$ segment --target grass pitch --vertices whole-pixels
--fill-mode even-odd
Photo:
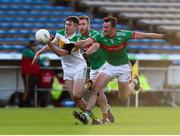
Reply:
[[[94,134],[98,135],[99,134],[105,135],[112,134],[155,134],[180,134],[180,108],[162,107],[135,108],[119,107],[112,107],[112,111],[116,118],[116,122],[112,124],[108,125],[99,125],[95,126],[90,124],[86,125],[78,124],[80,125],[75,125],[76,120],[73,118],[72,113],[73,110],[79,110],[76,108],[0,108],[0,134],[24,134],[22,135],[28,134],[32,135],[33,134],[39,134],[44,135],[44,134],[48,135],[55,134],[61,135],[62,134],[70,134],[77,135],[84,134],[82,135]],[[99,108],[95,108],[94,112],[99,116],[101,116]]]

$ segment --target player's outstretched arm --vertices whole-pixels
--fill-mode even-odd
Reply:
[[[86,52],[82,54],[83,56],[86,60],[88,59],[88,55],[95,53],[99,48],[100,44],[99,46],[99,43],[94,43]]]
[[[150,33],[149,33],[135,32],[134,37],[136,39],[146,39],[144,38],[151,39],[162,39],[166,38],[166,35],[164,34]]]
[[[82,47],[88,45],[90,45],[94,43],[94,40],[90,38],[89,38],[85,40],[81,40],[75,43],[67,43],[63,45],[65,46],[61,49],[63,49],[67,50],[69,54],[70,54],[70,53],[74,47]]]
[[[58,48],[55,46],[50,42],[47,43],[50,49],[58,56],[64,56],[70,54],[69,51],[68,51],[64,49]]]
[[[84,46],[93,44],[95,42],[92,38],[88,38],[84,40],[81,40],[75,43],[75,46],[80,47],[84,47]]]
[[[51,50],[48,45],[46,45],[38,51],[37,52],[34,57],[32,63],[33,64],[38,62],[40,55],[44,52]]]
[[[100,44],[98,43],[93,43],[95,44],[91,44],[93,45],[85,52],[87,55],[95,53],[99,48]]]

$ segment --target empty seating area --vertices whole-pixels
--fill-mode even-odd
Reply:
[[[32,2],[32,0],[22,0],[24,1],[20,0],[1,0],[1,4],[13,4],[20,5],[24,4],[33,5],[44,5],[42,6],[46,5],[50,5],[49,4],[48,0],[36,0]]]
[[[92,13],[97,13],[94,15],[103,16],[115,16],[118,18],[119,22],[126,22],[129,26],[131,30],[138,30],[148,32],[164,33],[168,33],[174,35],[174,39],[171,40],[173,41],[169,41],[168,40],[169,44],[163,40],[152,40],[152,39],[148,41],[146,40],[131,40],[128,44],[133,46],[129,46],[130,51],[131,53],[131,49],[140,50],[144,52],[144,51],[149,49],[150,53],[152,48],[153,52],[154,52],[155,48],[158,52],[163,52],[164,50],[169,52],[171,48],[172,44],[173,45],[172,49],[172,53],[177,53],[175,52],[179,49],[178,47],[180,43],[180,41],[176,36],[180,29],[180,17],[179,15],[180,11],[179,9],[180,5],[180,1],[178,0],[133,0],[135,1],[127,0],[106,0],[102,2],[102,0],[81,0],[78,5],[79,6],[83,9],[86,9],[83,11],[88,11]],[[139,45],[136,48],[135,45]],[[146,45],[150,45],[147,48]],[[171,46],[168,45],[171,44]]]
[[[36,31],[41,28],[44,28],[49,30],[51,34],[55,34],[57,30],[65,28],[64,27],[64,22],[66,17],[69,16],[75,16],[86,15],[93,16],[89,13],[85,12],[75,12],[72,7],[66,6],[55,6],[52,4],[47,0],[1,0],[0,11],[0,50],[1,52],[12,51],[20,52],[25,48],[29,41],[33,39]],[[91,21],[91,28],[97,30],[101,30],[102,26],[102,20],[99,18],[93,18]],[[129,29],[127,25],[122,24],[118,24],[118,28],[123,29]]]
[[[152,26],[146,28],[150,28],[146,30],[151,31],[156,31],[156,27],[151,27],[155,25],[159,27],[159,26],[163,25],[163,28],[161,26],[157,31],[161,31],[161,27],[163,32],[167,29],[163,29],[167,27],[171,24],[179,29],[179,25],[180,17],[179,15],[180,11],[180,1],[176,0],[134,0],[136,1],[124,0],[119,1],[117,0],[113,0],[113,3],[111,0],[107,0],[103,2],[100,0],[81,0],[81,6],[82,4],[85,8],[89,7],[90,11],[97,10],[97,7],[99,12],[108,14],[109,15],[115,15],[121,18],[125,18],[129,20],[129,22],[130,26],[131,25],[135,23],[132,21],[136,21],[138,25],[140,23],[139,27],[143,24],[147,26]],[[173,33],[178,32],[174,30],[176,29],[168,29],[168,32],[172,32]]]
[[[89,15],[91,18],[91,28],[100,31],[102,30],[102,16],[96,17],[99,13],[105,13],[109,15],[114,15],[120,18],[127,19],[128,21],[126,24],[122,23],[118,24],[118,29],[134,30],[132,24],[136,24],[141,28],[149,28],[150,32],[155,29],[160,32],[173,31],[180,30],[179,22],[180,18],[178,14],[180,12],[179,8],[180,4],[178,1],[174,0],[170,2],[170,0],[137,0],[136,1],[124,0],[119,1],[117,0],[113,0],[113,2],[109,0],[101,1],[103,0],[82,0],[77,2],[83,7],[86,7],[87,11],[74,11],[74,9],[68,6],[55,6],[47,0],[1,0],[0,11],[0,51],[7,52],[21,52],[26,46],[29,41],[34,38],[34,35],[37,30],[41,28],[44,28],[49,30],[51,34],[55,34],[57,30],[64,28],[64,21],[67,16],[72,16]],[[149,49],[148,52],[155,49],[160,51],[164,50],[171,51],[168,47],[170,45],[163,40],[153,39],[136,40],[134,39],[129,41],[129,51],[135,52],[140,50],[144,52]],[[178,47],[174,46],[174,49],[172,49],[172,53],[174,53]],[[134,23],[135,20],[138,23]],[[94,11],[92,13],[89,11]],[[159,1],[158,5],[157,1]],[[138,45],[138,47],[134,46]],[[148,46],[147,48],[144,46]]]

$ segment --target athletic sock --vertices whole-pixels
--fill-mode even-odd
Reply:
[[[97,118],[93,112],[87,110],[86,109],[85,114],[90,117],[94,120],[98,119]]]

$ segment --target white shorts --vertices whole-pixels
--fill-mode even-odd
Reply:
[[[99,72],[103,69],[104,69],[105,65],[106,64],[103,65],[99,68],[95,70],[91,69],[90,70],[90,78],[92,81],[96,81],[95,80]]]
[[[77,68],[72,70],[71,68],[71,70],[67,72],[67,69],[65,73],[64,71],[64,74],[63,79],[66,80],[70,80],[81,79],[85,80],[86,78],[87,67],[81,67],[79,68],[80,67]]]
[[[127,64],[123,65],[115,66],[112,65],[107,63],[105,66],[105,67],[101,72],[106,74],[112,77],[116,77],[117,78],[119,82],[126,82],[131,80],[131,74],[132,68],[131,64]]]

